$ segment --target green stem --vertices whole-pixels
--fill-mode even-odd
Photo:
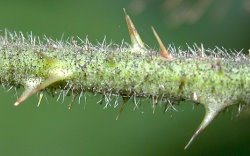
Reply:
[[[92,46],[87,42],[83,42],[79,45],[75,43],[66,43],[56,42],[49,40],[45,43],[35,44],[36,37],[28,40],[18,35],[10,37],[0,36],[0,80],[3,85],[17,86],[24,86],[26,90],[21,99],[15,104],[18,105],[28,97],[35,93],[45,89],[53,91],[56,90],[66,90],[74,95],[79,95],[84,92],[102,93],[106,96],[113,95],[120,96],[124,98],[135,97],[140,97],[151,98],[154,106],[158,103],[169,104],[169,102],[178,102],[184,100],[192,101],[202,104],[206,108],[207,114],[200,128],[204,129],[211,121],[206,119],[207,116],[211,120],[222,110],[231,105],[250,104],[250,62],[248,58],[242,54],[235,57],[224,54],[217,56],[213,55],[220,49],[210,50],[195,48],[189,51],[176,50],[179,52],[169,51],[175,58],[171,60],[166,60],[153,50],[141,49],[134,51],[129,47],[124,46],[120,47],[113,45],[108,45]],[[196,52],[190,57],[186,57],[192,51]],[[210,112],[213,112],[212,118]]]

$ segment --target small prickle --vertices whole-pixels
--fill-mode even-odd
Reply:
[[[164,58],[168,60],[172,60],[174,58],[172,56],[166,48],[161,40],[159,36],[153,27],[152,26],[152,30],[155,36],[155,38],[156,38],[160,48],[160,55]]]

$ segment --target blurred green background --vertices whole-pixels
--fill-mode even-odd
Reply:
[[[189,149],[184,151],[183,148],[198,126],[204,114],[204,109],[200,106],[195,106],[191,103],[183,103],[177,107],[178,112],[168,112],[163,115],[163,109],[157,108],[156,113],[152,115],[152,110],[149,101],[143,101],[141,109],[133,111],[132,101],[126,108],[119,120],[115,120],[118,109],[109,108],[105,109],[96,103],[100,97],[95,97],[91,94],[87,95],[86,104],[83,99],[81,104],[76,103],[70,111],[66,108],[71,99],[67,98],[63,103],[49,96],[44,100],[39,108],[35,107],[38,101],[36,96],[29,99],[20,107],[14,107],[13,104],[20,93],[13,90],[1,89],[0,100],[0,155],[19,156],[54,156],[101,155],[105,156],[118,155],[155,155],[159,156],[164,155],[250,155],[250,121],[247,115],[236,116],[236,111],[229,111],[220,115],[194,142]],[[54,39],[60,39],[63,35],[65,39],[70,36],[78,36],[84,38],[87,34],[91,42],[102,41],[105,35],[107,40],[120,44],[122,40],[129,41],[126,25],[122,8],[126,8],[134,22],[143,40],[153,48],[157,47],[150,28],[152,24],[157,30],[164,42],[185,48],[187,43],[190,45],[203,43],[205,48],[213,48],[217,46],[238,51],[242,49],[244,53],[248,53],[250,37],[250,0],[188,0],[125,0],[95,0],[0,0],[0,30],[6,29],[13,31],[31,32],[35,35],[41,36],[45,35]]]

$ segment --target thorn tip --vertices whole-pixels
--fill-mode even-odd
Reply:
[[[186,150],[191,144],[196,137],[209,125],[218,114],[221,111],[219,110],[210,110],[212,109],[208,110],[210,109],[206,110],[206,114],[205,117],[204,117],[202,122],[198,128],[189,141],[184,148]]]
[[[14,104],[14,106],[18,106],[20,103],[16,101]]]

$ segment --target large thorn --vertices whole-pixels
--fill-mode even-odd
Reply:
[[[23,93],[17,100],[14,105],[17,106],[19,105],[29,97],[34,94],[37,93],[52,84],[59,81],[64,80],[71,76],[73,72],[66,69],[65,68],[62,62],[54,60],[51,65],[51,66],[46,72],[48,75],[47,79],[43,80],[42,82],[39,80],[35,79],[31,79],[24,82],[24,85],[25,89]],[[52,61],[51,59],[50,61]]]
[[[139,49],[137,48],[141,49],[145,47],[143,42],[140,37],[133,23],[128,14],[127,14],[125,9],[123,9],[124,11],[125,17],[127,24],[129,33],[131,40],[133,50],[134,49]]]
[[[204,117],[202,122],[198,128],[189,141],[184,148],[185,149],[187,149],[193,141],[200,133],[204,131],[204,130],[213,120],[219,113],[222,109],[223,108],[210,109],[212,108],[207,108],[206,111],[205,117]]]
[[[169,52],[165,47],[159,36],[153,27],[152,26],[152,30],[157,41],[159,45],[160,51],[160,55],[164,58],[168,60],[172,60],[173,58],[171,54]]]
[[[21,95],[15,103],[14,105],[17,106],[19,105],[29,97],[34,94],[40,91],[51,84],[59,80],[57,76],[51,76],[40,84],[38,85],[33,88],[34,87],[30,88],[31,87],[26,88],[22,95]]]

